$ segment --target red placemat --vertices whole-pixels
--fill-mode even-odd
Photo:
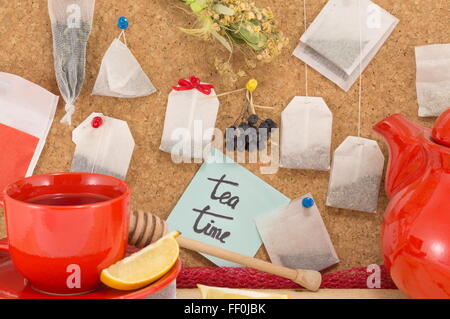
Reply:
[[[197,283],[212,286],[234,288],[261,289],[297,289],[302,287],[289,280],[249,268],[217,267],[185,267],[181,272],[177,279],[177,288],[195,288]],[[367,279],[373,273],[367,271],[367,267],[362,267],[331,273],[323,274],[322,289],[367,289]],[[380,276],[381,282],[380,289],[397,289],[384,266],[380,266],[381,271]]]

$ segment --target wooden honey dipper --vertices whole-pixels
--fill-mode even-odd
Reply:
[[[180,236],[178,236],[177,240],[180,247],[206,254],[249,267],[272,274],[289,279],[309,290],[318,292],[322,279],[321,273],[313,270],[293,269],[274,264],[223,249]],[[133,245],[140,248],[144,247],[156,241],[167,233],[167,225],[165,221],[150,213],[139,210],[131,214],[129,230],[129,244]]]

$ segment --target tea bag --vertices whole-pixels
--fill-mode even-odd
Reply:
[[[103,115],[102,113],[93,113],[72,132],[72,139],[76,146],[71,168],[71,172],[86,172],[103,174],[116,177],[124,180],[126,176],[131,159],[135,143],[128,126],[127,122]]]
[[[303,197],[293,200],[286,206],[271,213],[255,218],[256,225],[272,263],[295,269],[323,270],[339,262],[339,260],[332,243],[317,206],[313,203],[311,207],[305,206],[302,203],[305,198],[312,199],[311,195],[309,194]]]
[[[364,70],[392,32],[399,20],[377,5],[369,0],[329,0],[325,6],[301,38],[300,43],[294,51],[294,55],[312,67],[346,91],[348,91],[360,74],[359,65],[361,59],[361,69]]]
[[[384,157],[376,141],[360,137],[349,136],[344,141],[335,151],[332,165],[327,198],[326,205],[338,208],[366,212],[376,212],[378,204],[379,190],[383,172],[384,164]]]
[[[0,147],[2,155],[0,157],[0,192],[7,185],[21,178],[32,175],[46,141],[47,136],[53,121],[59,97],[39,86],[18,76],[8,73],[0,72]]]
[[[450,44],[436,44],[426,46],[416,47],[415,51],[416,55],[416,64],[417,68],[416,81],[417,94],[419,106],[419,116],[426,117],[438,116],[446,109],[450,106]]]
[[[319,97],[304,97],[296,96],[289,104],[282,113],[281,118],[282,122],[281,127],[281,140],[280,149],[281,153],[280,166],[284,168],[299,169],[324,170],[329,170],[330,166],[330,156],[332,125],[332,114],[323,99]]]
[[[125,34],[124,30],[128,27],[128,21],[124,16],[119,19],[119,26],[122,30],[118,38],[114,39],[112,43],[102,59],[100,70],[92,93],[94,95],[99,95],[126,98],[135,98],[149,95],[155,92],[155,88],[137,60],[127,46]],[[124,43],[120,38],[123,37]]]
[[[91,31],[95,2],[95,0],[48,0],[48,8],[52,27],[53,41],[54,65],[57,83],[62,96],[66,103],[65,108],[66,114],[60,121],[71,126],[71,117],[75,110],[74,103],[80,93],[84,81],[85,73],[86,45]]]
[[[178,87],[174,87],[169,95],[165,118],[162,138],[160,146],[160,150],[171,153],[174,156],[184,158],[202,158],[204,148],[211,143],[214,132],[215,124],[219,106],[219,102],[212,85],[200,83],[200,79],[192,77],[188,80],[180,79]]]

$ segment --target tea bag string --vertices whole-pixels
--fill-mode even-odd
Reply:
[[[262,109],[273,109],[273,107],[271,106],[267,106],[255,104],[253,100],[253,93],[258,85],[258,83],[256,79],[251,79],[246,83],[245,87],[244,87],[230,91],[224,92],[224,93],[201,97],[200,100],[205,100],[213,98],[216,98],[244,91],[246,92],[246,103],[248,103],[251,113],[254,114],[256,113],[255,109],[257,108]]]
[[[359,51],[360,49],[359,56],[359,81],[358,102],[358,124],[357,128],[358,132],[358,137],[361,137],[361,120],[362,98],[362,28],[361,23],[362,25],[361,12],[361,0],[358,0],[358,8],[359,30]]]
[[[306,1],[308,0],[304,0],[303,2],[303,6],[304,24],[304,30],[306,33],[307,29],[307,8]],[[306,62],[304,62],[305,68],[305,96],[308,97],[308,66]]]

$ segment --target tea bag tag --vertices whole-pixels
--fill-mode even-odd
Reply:
[[[376,212],[378,204],[379,191],[384,167],[384,157],[376,141],[360,137],[349,136],[344,141],[335,151],[333,160],[326,205],[338,208],[366,212]]]
[[[87,172],[103,174],[125,179],[131,159],[135,143],[127,123],[121,120],[106,116],[101,113],[93,113],[73,131],[72,139],[76,146],[75,152],[71,168],[71,171],[78,172]]]
[[[332,131],[332,121],[333,117],[331,112],[323,99],[319,97],[313,97],[295,96],[282,113],[281,118],[282,122],[281,127],[281,167],[285,168],[298,169],[329,170],[330,166],[330,155]]]
[[[291,201],[288,205],[266,215],[258,216],[255,220],[257,228],[272,263],[295,269],[323,270],[339,262],[339,259],[336,253],[323,220],[311,194],[310,193]]]
[[[103,57],[100,69],[92,94],[96,95],[111,96],[115,97],[132,98],[146,96],[154,93],[156,89],[142,68],[140,64],[127,46],[125,34],[125,29],[128,28],[128,20],[124,17],[120,17],[118,23],[118,27],[122,30],[119,37],[115,38]]]

